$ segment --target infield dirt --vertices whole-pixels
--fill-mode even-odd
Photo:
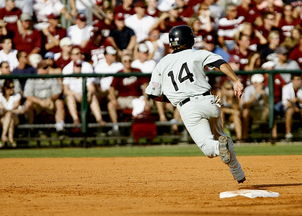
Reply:
[[[125,216],[129,215],[140,216],[149,216],[156,215],[163,216],[218,215],[230,216],[261,215],[284,216],[288,215],[295,216],[302,216],[302,156],[240,156],[239,160],[244,168],[247,176],[247,181],[239,186],[232,178],[226,165],[221,162],[219,158],[211,159],[204,157],[157,157],[115,158],[54,158],[32,159],[0,159],[0,216],[13,215],[72,215]],[[219,192],[240,189],[263,189],[281,193],[279,198],[259,198],[251,199],[244,197],[238,197],[227,199],[219,199]]]

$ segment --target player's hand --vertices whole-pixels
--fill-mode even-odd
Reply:
[[[243,93],[243,89],[244,89],[243,85],[240,80],[238,80],[234,82],[233,85],[235,97],[236,95],[238,99],[240,99]]]

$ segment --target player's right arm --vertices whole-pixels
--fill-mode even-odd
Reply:
[[[221,64],[219,68],[221,72],[222,72],[228,76],[233,82],[233,86],[235,95],[239,98],[242,96],[244,87],[243,86],[243,85],[238,77],[228,63],[224,62],[226,63]]]

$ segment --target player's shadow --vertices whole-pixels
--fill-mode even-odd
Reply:
[[[285,183],[283,184],[265,184],[251,185],[241,186],[240,189],[266,189],[272,187],[282,187],[297,186],[302,186],[302,183]]]

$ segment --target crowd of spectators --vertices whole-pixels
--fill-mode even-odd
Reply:
[[[221,96],[223,104],[222,114],[224,122],[230,121],[234,126],[237,139],[240,140],[249,138],[250,121],[256,118],[266,119],[268,115],[268,76],[260,74],[250,75],[248,71],[261,69],[298,70],[302,68],[302,2],[298,0],[243,0],[239,1],[225,0],[111,0],[70,0],[66,6],[59,0],[0,0],[0,74],[59,74],[82,73],[127,73],[132,72],[151,73],[156,64],[162,57],[170,52],[168,38],[168,32],[173,26],[187,24],[191,26],[196,36],[194,49],[206,49],[222,56],[232,67],[235,71],[240,70],[247,72],[240,76],[246,88],[241,103],[234,100],[231,85],[224,77],[210,77],[215,84],[215,91]],[[76,104],[82,101],[81,78],[65,78],[63,79],[25,79],[1,82],[0,104],[2,128],[1,146],[8,141],[15,146],[12,127],[17,123],[17,115],[24,114],[29,122],[33,122],[35,115],[43,110],[54,114],[57,131],[64,130],[65,117],[68,112],[75,125],[81,124]],[[115,124],[118,120],[118,109],[133,109],[133,117],[153,108],[157,109],[159,121],[167,121],[166,110],[173,112],[172,120],[180,121],[177,111],[165,104],[151,103],[145,98],[143,89],[148,80],[134,77],[120,78],[106,77],[104,78],[92,78],[87,80],[88,101],[95,120],[102,126],[106,124],[103,118],[101,109],[108,109],[110,120]],[[280,73],[275,76],[275,112],[285,116],[286,121],[285,138],[292,139],[292,118],[298,112],[302,117],[302,88],[301,75]],[[273,138],[278,138],[276,123],[272,133]],[[68,20],[70,25],[62,25],[61,20]],[[114,125],[112,132],[117,132],[118,126]],[[177,123],[171,128],[177,132]]]

